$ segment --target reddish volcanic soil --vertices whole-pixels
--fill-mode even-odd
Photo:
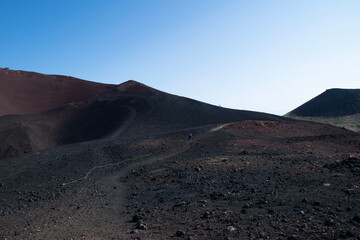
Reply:
[[[8,115],[0,118],[0,204],[0,239],[248,239],[360,239],[360,134],[328,125],[294,120],[263,113],[225,109],[159,91],[133,81],[129,81],[95,97],[60,107],[46,112],[20,115]],[[191,131],[194,139],[189,143],[188,136]]]
[[[41,112],[56,108],[72,102],[76,102],[91,98],[99,95],[114,88],[114,85],[110,85],[86,81],[71,77],[55,75],[48,75],[31,72],[22,71],[6,70],[0,68],[0,116],[8,114],[20,114]]]

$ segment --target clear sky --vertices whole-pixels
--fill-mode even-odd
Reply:
[[[354,0],[207,0],[24,0],[0,0],[0,66],[43,73],[68,75],[92,81],[119,84],[131,78],[160,90],[225,107],[258,111],[282,115],[314,97],[329,88],[360,88],[360,0]]]

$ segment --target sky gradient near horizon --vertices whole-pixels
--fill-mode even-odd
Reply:
[[[230,108],[258,111],[282,115],[294,109],[329,88],[360,88],[360,0],[300,0],[296,1],[276,0],[271,1],[259,0],[119,0],[64,0],[60,1],[36,0],[0,0],[1,43],[0,67],[52,74],[69,75],[91,81],[119,84],[127,80],[132,79],[166,92]]]

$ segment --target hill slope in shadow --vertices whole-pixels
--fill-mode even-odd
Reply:
[[[330,89],[314,98],[290,112],[285,115],[286,117],[323,123],[330,124],[335,126],[342,127],[349,129],[353,131],[360,132],[360,89]]]
[[[249,111],[234,110],[222,108],[186,98],[165,93],[149,87],[134,81],[128,81],[102,93],[96,97],[67,105],[46,112],[21,115],[10,115],[0,118],[0,137],[7,139],[0,144],[0,158],[14,157],[23,154],[62,145],[99,139],[132,138],[148,136],[176,131],[197,126],[226,123],[235,121],[252,120],[261,120],[284,121],[282,117],[268,114]]]

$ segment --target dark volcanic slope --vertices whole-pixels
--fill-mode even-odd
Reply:
[[[0,68],[0,116],[11,114],[22,114],[40,112],[59,107],[72,102],[78,102],[98,95],[114,88],[114,85],[101,84],[82,80],[67,76],[49,75],[41,74],[33,72],[7,70]]]
[[[307,102],[289,113],[287,115],[293,115],[305,117],[335,117],[340,116],[351,115],[360,113],[360,89],[331,89],[327,90],[323,93]]]
[[[218,124],[236,121],[251,120],[265,120],[284,121],[284,118],[277,116],[263,113],[239,110],[227,109],[211,105],[190,99],[169,94],[153,89],[133,81],[129,81],[119,86],[120,93],[117,93],[116,98],[131,97],[131,102],[139,105],[134,107],[128,106],[132,111],[137,113],[134,122],[126,133],[130,135],[141,134],[145,131],[160,133],[197,126],[201,126],[209,124]]]
[[[0,144],[0,158],[13,157],[26,153],[61,145],[104,138],[129,138],[142,137],[172,132],[196,126],[226,123],[235,121],[252,120],[263,120],[284,121],[284,118],[263,113],[225,109],[182,97],[172,95],[156,90],[134,81],[129,81],[118,86],[115,90],[106,92],[97,98],[67,105],[61,108],[38,114],[6,116],[0,119],[0,137],[4,137],[5,141]]]

